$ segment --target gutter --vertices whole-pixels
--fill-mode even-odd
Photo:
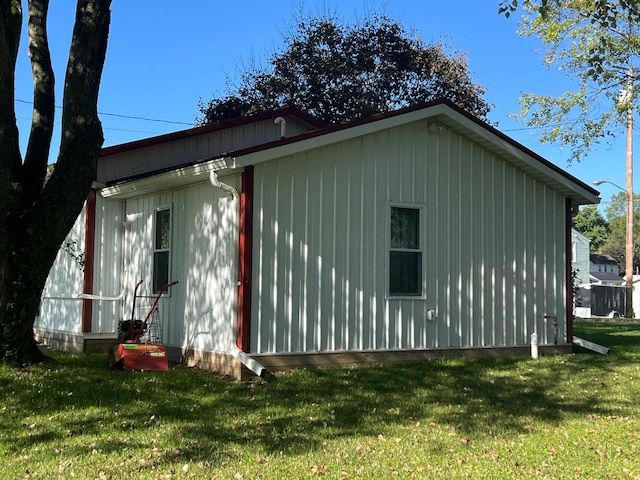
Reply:
[[[232,356],[240,361],[244,366],[257,375],[264,378],[267,369],[254,359],[249,356],[236,345],[232,343],[229,352]],[[210,182],[214,188],[218,188],[230,194],[234,202],[238,201],[240,197],[236,189],[230,185],[224,183],[220,181],[215,170],[210,172]]]

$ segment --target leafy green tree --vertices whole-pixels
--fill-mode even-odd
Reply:
[[[45,281],[62,243],[81,210],[96,174],[97,157],[103,141],[102,127],[97,114],[98,91],[105,57],[110,19],[110,0],[78,0],[64,87],[64,97],[62,101],[62,136],[56,166],[50,178],[45,182],[55,114],[54,80],[46,28],[49,0],[28,0],[28,51],[32,67],[34,87],[33,99],[34,107],[28,144],[24,158],[20,152],[15,112],[15,71],[22,24],[22,3],[18,0],[0,0],[0,213],[0,335],[0,360],[14,364],[23,364],[41,360],[43,356],[34,341],[33,327]]]
[[[596,205],[587,205],[581,209],[573,218],[573,226],[590,240],[590,247],[593,252],[597,252],[607,243],[610,232],[609,224],[599,211]]]
[[[545,65],[560,69],[575,82],[576,88],[557,97],[527,93],[521,97],[521,115],[530,127],[543,127],[542,142],[554,142],[571,150],[569,162],[582,160],[597,144],[614,138],[626,121],[627,110],[635,105],[638,57],[640,50],[640,2],[629,0],[521,0],[501,1],[499,11],[507,14],[519,9],[523,12],[519,33],[523,36],[539,38],[546,47]]]
[[[613,195],[610,202],[606,208],[606,216],[608,223],[610,232],[607,240],[601,249],[601,253],[610,255],[624,268],[626,256],[626,195],[623,191]],[[634,265],[636,269],[640,263],[640,195],[634,195]]]
[[[452,53],[441,43],[427,44],[413,33],[408,32],[398,23],[383,15],[373,15],[356,25],[345,24],[334,16],[326,15],[302,19],[284,39],[285,48],[271,55],[267,68],[251,67],[242,72],[240,84],[225,96],[199,105],[200,114],[199,123],[209,123],[287,106],[294,106],[304,110],[329,123],[338,123],[443,97],[485,119],[490,107],[483,98],[484,90],[472,81],[464,55]]]
[[[593,21],[603,24],[615,22],[617,18],[625,14],[630,21],[637,22],[640,18],[640,5],[634,0],[598,0],[587,3],[583,1],[589,8],[589,14]],[[498,14],[504,14],[507,18],[518,10],[519,6],[522,6],[536,10],[542,15],[546,16],[552,6],[561,6],[567,0],[504,0],[499,3]]]
[[[613,195],[605,210],[605,214],[608,222],[621,217],[624,218],[626,215],[626,205],[627,207],[626,198],[627,198],[626,193],[621,191]],[[640,213],[640,194],[634,194],[634,213]]]

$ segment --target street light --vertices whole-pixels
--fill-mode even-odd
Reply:
[[[633,301],[632,297],[633,291],[633,257],[634,251],[633,228],[633,193],[632,186],[628,183],[626,190],[614,183],[610,181],[599,179],[592,183],[597,186],[606,183],[610,184],[625,192],[627,198],[626,215],[626,238],[625,261],[626,300],[625,305],[625,317],[630,318],[634,318],[633,311]]]

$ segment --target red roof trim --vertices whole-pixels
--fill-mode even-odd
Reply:
[[[415,111],[440,105],[445,105],[474,123],[478,125],[572,182],[595,196],[599,196],[599,192],[595,189],[505,134],[494,127],[446,99],[439,99],[434,101],[418,104],[389,112],[381,113],[340,124],[320,127],[305,133],[246,148],[220,154],[220,156],[232,156],[237,157],[281,146],[298,142],[343,130],[406,114]],[[314,126],[320,125],[321,121],[294,108],[289,108],[276,111],[214,124],[136,142],[132,144],[125,144],[104,149],[101,156],[118,152],[109,150],[118,148],[122,151],[204,133],[215,130],[268,118],[290,114],[295,115],[308,121],[315,120]],[[145,172],[138,176],[117,180],[109,184],[114,184],[154,175],[162,171]],[[203,160],[199,160],[182,166],[195,165]],[[172,170],[179,167],[172,167],[166,170]],[[143,145],[144,141],[149,143]]]
[[[575,177],[530,149],[489,124],[481,120],[458,106],[447,100],[441,102],[444,103],[459,113],[475,123],[486,129],[503,140],[517,148],[546,166],[587,190],[592,194],[599,197],[599,191]]]
[[[419,104],[388,112],[376,114],[369,117],[357,119],[353,121],[310,131],[302,134],[234,151],[228,154],[237,157],[304,140],[320,136],[354,127],[405,114],[415,111],[439,105],[445,105],[526,154],[532,157],[544,165],[587,190],[596,197],[600,193],[594,188],[578,179],[564,170],[497,129],[463,109],[447,99],[439,99],[433,101]]]
[[[327,124],[319,119],[307,113],[292,107],[289,107],[269,112],[260,113],[252,116],[243,117],[239,117],[235,119],[214,123],[148,138],[107,147],[101,149],[99,156],[102,157],[137,149],[157,145],[168,142],[200,135],[216,131],[244,125],[281,116],[294,116],[311,125],[316,128],[326,127]]]

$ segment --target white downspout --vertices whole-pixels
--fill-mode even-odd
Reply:
[[[249,356],[235,345],[233,342],[229,349],[229,353],[235,358],[241,361],[242,364],[258,376],[264,377],[266,371],[265,367]],[[230,185],[224,183],[219,180],[216,171],[210,171],[210,183],[215,187],[230,193],[234,202],[239,199],[239,195],[236,189]]]
[[[217,175],[216,171],[210,171],[210,182],[214,187],[219,188],[230,193],[234,201],[239,200],[239,195],[236,189],[230,185],[220,182]]]

